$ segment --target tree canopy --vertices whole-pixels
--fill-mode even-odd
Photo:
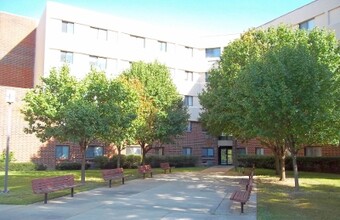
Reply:
[[[93,70],[82,80],[78,80],[70,75],[68,66],[64,66],[60,70],[52,69],[48,77],[42,77],[42,84],[37,86],[32,90],[27,93],[24,99],[25,105],[22,112],[29,124],[25,131],[29,133],[35,133],[43,142],[53,138],[60,142],[69,141],[74,142],[79,144],[82,157],[82,170],[81,181],[85,184],[85,155],[87,147],[92,143],[102,140],[106,140],[118,142],[126,139],[130,136],[128,128],[136,117],[137,105],[137,95],[134,96],[132,91],[118,81],[107,79],[104,73]],[[128,133],[121,134],[117,131],[121,129]]]
[[[162,143],[170,143],[175,136],[184,132],[189,116],[186,108],[183,104],[182,98],[177,91],[175,86],[171,79],[169,71],[167,67],[157,62],[151,63],[137,62],[132,64],[131,68],[123,72],[122,76],[129,80],[135,79],[141,83],[142,87],[137,87],[141,101],[137,119],[135,123],[136,129],[135,141],[141,146],[142,152],[142,161],[144,162],[145,154],[152,149],[155,142]]]
[[[204,110],[200,117],[203,123],[211,133],[218,134],[224,133],[231,134],[238,139],[245,140],[253,138],[258,138],[275,151],[277,147],[289,147],[292,153],[309,143],[331,143],[339,139],[339,68],[340,62],[339,45],[335,35],[324,30],[315,29],[309,32],[290,28],[286,26],[281,26],[264,30],[251,30],[243,34],[240,39],[234,41],[225,48],[218,66],[211,72],[206,90],[199,97]]]

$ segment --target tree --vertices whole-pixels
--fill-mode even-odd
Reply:
[[[42,85],[38,85],[34,89],[27,93],[24,99],[25,105],[22,111],[25,116],[25,120],[29,121],[29,126],[24,130],[28,133],[35,133],[43,142],[53,138],[61,142],[67,141],[71,141],[79,144],[82,157],[81,176],[81,182],[85,184],[85,162],[86,150],[90,144],[99,139],[101,134],[106,131],[110,125],[106,122],[117,119],[117,115],[109,114],[112,118],[109,120],[106,114],[109,109],[104,107],[103,103],[110,103],[110,96],[107,95],[108,89],[108,82],[104,75],[93,70],[82,80],[78,81],[70,75],[68,67],[64,66],[59,71],[52,69],[49,76],[42,78]]]
[[[277,50],[272,50],[263,56],[262,60],[258,60],[248,65],[245,70],[240,72],[235,84],[238,89],[237,96],[234,98],[239,100],[237,105],[243,107],[245,120],[249,127],[252,123],[254,132],[259,137],[282,140],[292,154],[296,190],[299,190],[298,173],[296,159],[298,150],[305,146],[309,146],[315,144],[329,144],[339,139],[340,126],[334,126],[334,124],[339,124],[340,119],[335,117],[339,115],[338,96],[337,89],[340,85],[340,80],[337,80],[338,76],[330,71],[324,64],[320,64],[317,60],[308,50],[305,45],[297,45],[284,47]]]
[[[139,94],[140,108],[138,112],[138,116],[135,122],[136,132],[135,140],[141,146],[142,152],[142,162],[144,165],[144,161],[146,153],[151,150],[156,142],[161,143],[169,143],[175,136],[184,132],[189,116],[180,96],[177,91],[175,86],[171,80],[169,71],[167,67],[156,62],[150,63],[137,62],[132,64],[131,68],[123,72],[123,76],[130,80],[135,79],[139,81],[142,87],[135,87]]]
[[[334,74],[338,75],[339,71],[339,45],[334,35],[323,30],[315,29],[309,32],[290,28],[286,26],[280,26],[275,28],[271,28],[264,30],[250,30],[242,35],[241,38],[231,43],[225,48],[217,68],[211,70],[207,87],[199,97],[204,111],[201,115],[201,120],[210,133],[218,135],[224,132],[232,135],[236,138],[243,140],[259,137],[256,128],[256,124],[247,123],[248,118],[244,114],[246,110],[236,97],[240,97],[239,88],[235,84],[237,79],[242,71],[248,67],[250,63],[262,60],[264,55],[273,50],[278,51],[282,48],[297,45],[304,46],[315,60],[320,64],[324,65]],[[274,138],[262,135],[260,141],[264,143],[272,149],[277,158],[280,158],[281,162],[276,164],[281,164],[282,168],[276,168],[281,170],[281,179],[284,179],[284,153],[287,146],[280,137]]]
[[[122,77],[117,79],[111,80],[107,92],[105,93],[107,97],[106,100],[108,101],[102,100],[101,102],[101,106],[103,110],[103,113],[107,127],[105,131],[101,134],[101,138],[104,142],[113,143],[118,151],[117,168],[121,166],[120,162],[121,160],[121,151],[125,149],[126,145],[133,142],[136,132],[135,128],[134,123],[137,117],[137,113],[139,105],[138,94],[135,89],[138,85],[138,81],[128,81]]]

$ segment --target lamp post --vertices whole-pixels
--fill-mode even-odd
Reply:
[[[4,188],[3,193],[7,193],[10,191],[7,189],[8,183],[8,177],[9,159],[9,151],[10,143],[11,125],[11,118],[12,108],[11,104],[14,103],[15,99],[15,91],[13,90],[7,90],[6,93],[6,101],[9,105],[8,112],[8,116],[7,121],[8,119],[7,126],[7,131],[6,146],[6,150],[5,167],[5,171],[4,184]]]

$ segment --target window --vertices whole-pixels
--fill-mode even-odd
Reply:
[[[208,82],[209,74],[208,72],[205,72],[205,82]]]
[[[185,96],[184,100],[184,104],[187,106],[193,106],[193,96]]]
[[[256,147],[255,150],[255,154],[258,155],[264,155],[264,148],[260,147]]]
[[[55,151],[55,155],[56,159],[69,159],[70,153],[70,147],[66,145],[57,145]]]
[[[220,57],[221,53],[220,48],[207,48],[206,51],[206,56],[207,58]]]
[[[86,150],[86,158],[93,158],[97,156],[103,156],[103,147],[101,146],[89,146]]]
[[[206,148],[202,148],[202,157],[214,157],[214,148],[210,147]]]
[[[102,40],[107,40],[108,38],[108,31],[104,29],[94,28],[96,27],[91,27],[91,30],[93,34],[95,39]]]
[[[136,145],[131,145],[133,146],[127,146],[126,149],[126,155],[141,155],[141,147]]]
[[[193,57],[193,48],[191,47],[185,47],[186,51],[187,51],[187,55],[190,57]]]
[[[158,148],[155,148],[155,153],[156,155],[160,155],[160,156],[164,155],[164,148],[162,147]]]
[[[68,33],[73,34],[74,32],[74,23],[65,21],[62,21],[62,32],[64,33]]]
[[[239,147],[241,148],[237,148],[237,155],[247,155],[246,148],[244,147]]]
[[[64,63],[71,64],[73,63],[73,54],[72,52],[64,51],[60,51],[60,61]]]
[[[321,157],[322,155],[322,151],[321,147],[307,147],[303,150],[305,150],[305,156],[317,157]]]
[[[192,131],[192,123],[190,120],[187,125],[187,130],[185,131],[190,132]]]
[[[186,80],[189,81],[193,81],[193,72],[187,71],[185,71],[186,75]]]
[[[132,42],[133,45],[137,48],[145,48],[145,38],[137,36],[131,35],[130,35]]]
[[[314,28],[315,26],[315,22],[314,18],[309,20],[308,20],[299,24],[299,29],[308,30],[310,30]]]
[[[167,52],[167,43],[162,41],[158,41],[160,50],[162,52]]]
[[[183,147],[182,152],[183,155],[188,155],[186,156],[192,155],[192,148],[188,147]]]
[[[105,58],[94,56],[90,56],[90,65],[95,68],[98,68],[100,70],[105,70],[107,65],[107,59]]]

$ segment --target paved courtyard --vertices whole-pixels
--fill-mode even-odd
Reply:
[[[76,193],[73,198],[67,196],[55,199],[49,200],[47,205],[42,202],[23,206],[0,205],[0,219],[12,220],[23,219],[27,220],[52,219],[82,220],[89,219],[110,219],[151,220],[155,219],[168,220],[174,219],[193,220],[212,220],[233,219],[256,220],[256,190],[253,191],[249,202],[245,205],[243,214],[240,214],[240,203],[233,202],[228,199],[234,190],[241,188],[238,184],[239,178],[233,177],[226,177],[225,172],[232,167],[219,166],[206,169],[201,172],[193,173],[178,173],[154,175],[154,178],[138,179],[127,181],[124,185],[102,188],[84,192]]]

